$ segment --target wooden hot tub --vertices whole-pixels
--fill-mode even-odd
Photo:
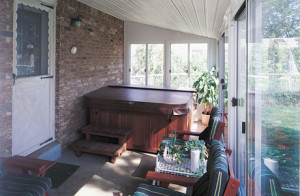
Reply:
[[[90,109],[90,124],[96,126],[127,128],[131,130],[127,144],[127,148],[149,152],[156,153],[159,146],[163,138],[168,135],[168,131],[177,130],[182,130],[187,131],[191,129],[192,120],[193,104],[192,95],[194,91],[192,89],[188,90],[178,90],[170,89],[129,86],[124,85],[122,86],[114,86],[104,87],[97,90],[86,95],[87,104]]]

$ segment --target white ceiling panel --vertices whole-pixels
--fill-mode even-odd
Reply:
[[[78,0],[78,1],[88,5],[108,14],[125,21],[131,21],[154,26],[173,30],[197,35],[212,38],[218,38],[220,35],[219,31],[221,27],[224,15],[228,6],[230,5],[230,0]]]

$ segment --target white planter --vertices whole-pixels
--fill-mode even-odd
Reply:
[[[198,150],[191,150],[191,170],[192,172],[196,172],[197,170],[198,167],[199,169],[199,165],[200,151]]]
[[[264,158],[264,164],[278,177],[279,177],[278,174],[279,169],[279,165],[278,161],[274,160],[270,158]]]

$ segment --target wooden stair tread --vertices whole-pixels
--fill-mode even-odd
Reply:
[[[79,140],[72,145],[73,150],[81,151],[86,152],[104,155],[111,156],[120,156],[125,150],[125,149],[124,145],[115,144],[102,142],[98,141],[91,141],[83,140]]]
[[[84,133],[94,135],[110,137],[118,138],[123,137],[127,137],[130,132],[130,130],[128,129],[122,129],[114,127],[99,127],[91,125],[85,126],[87,127],[82,128],[82,133]]]

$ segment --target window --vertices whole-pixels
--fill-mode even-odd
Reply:
[[[130,61],[131,69],[131,77],[130,75],[131,84],[160,86],[163,86],[164,70],[164,44],[132,44],[130,49],[131,53],[131,63]]]
[[[24,77],[33,76],[44,75],[48,74],[48,25],[49,18],[47,12],[43,10],[37,9],[19,3],[17,12],[18,16],[17,21],[18,26],[17,27],[17,77]]]
[[[257,164],[263,164],[271,170],[278,178],[280,184],[275,184],[276,189],[281,188],[282,195],[299,195],[299,163],[300,113],[300,26],[299,13],[300,5],[298,0],[253,0],[251,3],[251,17],[249,22],[248,67],[248,108],[247,119],[249,119],[248,126],[248,161],[255,160],[262,163],[254,163]],[[254,190],[250,188],[250,192],[262,191],[262,189]],[[262,171],[259,175],[263,175]]]
[[[171,87],[192,87],[194,83],[203,72],[203,71],[207,71],[207,43],[192,43],[190,44],[186,43],[181,44],[171,44],[171,71],[170,69],[171,77]]]

